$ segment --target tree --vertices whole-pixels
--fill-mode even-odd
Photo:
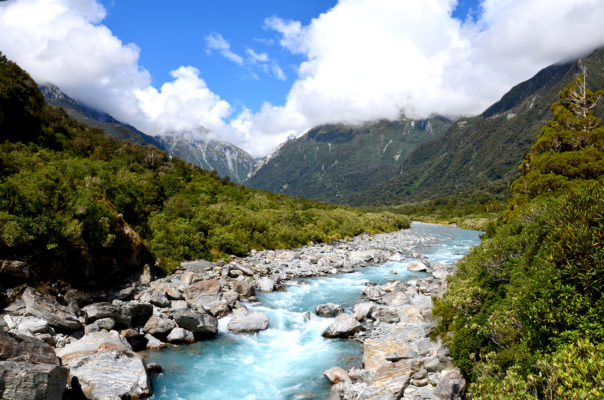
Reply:
[[[593,110],[604,96],[604,91],[600,90],[593,92],[587,86],[587,70],[582,65],[574,83],[567,86],[560,94],[560,100],[552,105],[554,117],[543,128],[530,153],[526,155],[519,168],[523,175],[511,186],[516,195],[516,206],[543,193],[552,192],[572,184],[573,179],[597,179],[604,174],[604,128],[600,119],[595,116]]]

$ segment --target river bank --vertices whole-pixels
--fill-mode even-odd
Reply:
[[[367,301],[355,311],[355,321],[362,326],[353,337],[365,344],[363,368],[345,372],[347,376],[332,389],[332,398],[376,398],[384,393],[393,393],[395,384],[385,377],[385,367],[392,365],[389,372],[397,371],[393,377],[405,395],[426,394],[430,388],[436,388],[451,370],[446,352],[438,342],[432,344],[426,336],[433,325],[430,319],[430,296],[441,294],[443,278],[453,269],[421,256],[435,242],[435,238],[427,234],[416,235],[412,230],[372,236],[363,235],[347,240],[287,250],[254,252],[243,258],[234,258],[222,264],[197,261],[182,264],[182,268],[166,278],[152,280],[148,274],[112,293],[81,293],[69,288],[51,288],[45,292],[29,288],[24,290],[24,295],[4,310],[5,341],[18,341],[24,336],[41,340],[53,347],[58,358],[49,361],[53,368],[41,375],[47,383],[46,388],[54,388],[67,374],[73,396],[83,393],[87,398],[151,395],[152,388],[149,370],[158,371],[159,367],[148,362],[135,351],[161,349],[168,343],[179,345],[215,337],[221,329],[243,337],[276,324],[256,301],[266,293],[288,290],[301,278],[336,276],[388,261],[399,264],[403,260],[416,259],[418,269],[433,272],[435,276],[405,283],[389,282],[375,286],[369,281],[364,289]],[[407,349],[400,346],[411,346],[416,354],[408,352],[401,358],[392,354]],[[400,383],[404,365],[408,372],[406,382]],[[328,318],[318,322],[322,328],[331,323]],[[18,367],[24,372],[29,366],[20,361]],[[41,309],[34,304],[45,304]]]

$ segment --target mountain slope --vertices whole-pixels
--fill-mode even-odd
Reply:
[[[233,181],[240,184],[246,177],[256,163],[252,156],[240,148],[229,143],[215,140],[207,140],[197,139],[190,135],[181,133],[164,136],[159,136],[155,138],[160,141],[170,156],[174,155],[181,158],[185,161],[199,166],[207,170],[216,170],[219,176],[223,177],[227,176]]]
[[[404,162],[401,175],[377,184],[364,193],[350,198],[350,204],[394,204],[409,201],[451,195],[469,191],[484,190],[494,193],[508,193],[508,185],[520,175],[517,168],[522,158],[522,154],[528,151],[545,123],[551,118],[551,106],[558,98],[558,93],[567,85],[573,82],[575,74],[579,71],[578,61],[547,67],[532,78],[516,86],[480,116],[460,119],[439,139],[419,145]],[[599,49],[581,61],[587,68],[589,87],[604,88],[604,49]],[[601,117],[604,113],[604,107],[600,104],[595,113]]]
[[[68,115],[78,121],[92,127],[98,128],[113,137],[119,140],[125,140],[143,145],[150,144],[160,149],[164,149],[160,141],[153,137],[142,132],[130,125],[122,123],[118,121],[110,115],[92,108],[73,99],[63,92],[57,86],[48,83],[39,85],[39,89],[47,103],[56,107],[60,107],[64,108]]]
[[[254,187],[261,188],[275,192],[334,202],[346,202],[350,195],[366,190],[375,183],[387,180],[401,172],[401,167],[407,155],[421,143],[438,138],[452,123],[443,117],[435,117],[427,120],[417,121],[402,119],[398,121],[382,121],[367,123],[359,126],[341,125],[327,125],[315,127],[302,136],[285,143],[249,177],[245,184]]]

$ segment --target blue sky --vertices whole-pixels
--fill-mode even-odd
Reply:
[[[265,28],[265,19],[274,15],[286,20],[300,21],[304,25],[308,25],[312,19],[335,6],[338,0],[263,0],[259,1],[239,0],[169,2],[157,0],[136,1],[130,0],[102,0],[108,14],[103,22],[114,34],[127,43],[135,43],[141,50],[139,63],[150,72],[153,86],[158,86],[171,79],[168,73],[182,65],[191,65],[199,68],[201,76],[212,90],[235,107],[245,106],[254,112],[258,112],[263,102],[281,105],[297,75],[297,69],[304,57],[298,54],[294,54],[279,46],[280,33]],[[230,50],[244,59],[243,65],[239,65],[214,51],[208,54],[206,36],[218,33],[230,44]],[[479,5],[478,0],[460,0],[452,15],[462,21],[469,17],[475,20],[478,15]],[[246,61],[248,48],[259,54],[266,53],[270,62],[259,65]],[[281,68],[286,80],[277,79],[270,69],[274,62]],[[268,73],[263,70],[263,65],[268,65]]]
[[[158,86],[170,79],[169,72],[183,65],[191,65],[198,68],[202,77],[213,91],[233,105],[244,105],[257,112],[264,100],[276,105],[282,102],[296,76],[296,69],[303,57],[289,52],[279,46],[279,36],[277,32],[265,29],[265,19],[272,16],[301,21],[305,26],[313,18],[333,7],[337,0],[260,1],[238,0],[169,2],[157,0],[136,1],[128,0],[103,0],[108,15],[102,23],[125,42],[132,42],[141,48],[140,64],[151,73],[153,85]],[[259,54],[266,53],[271,61],[277,63],[286,76],[285,80],[277,79],[270,71],[264,72],[261,66],[244,62],[243,67],[216,53],[206,54],[206,37],[217,32],[230,44],[232,52],[246,59],[246,50],[250,49]]]
[[[514,86],[553,63],[575,59],[604,44],[604,3],[600,0],[445,0],[266,0],[177,1],[137,0],[0,0],[0,51],[26,69],[38,82],[55,84],[72,97],[153,135],[185,133],[201,138],[213,138],[234,143],[256,156],[264,156],[291,135],[299,135],[318,124],[335,123],[355,124],[379,119],[426,118],[436,114],[454,118],[479,114]]]

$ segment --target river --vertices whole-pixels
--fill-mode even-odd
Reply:
[[[185,346],[176,346],[157,352],[148,352],[148,361],[162,364],[164,372],[153,379],[154,399],[185,399],[189,400],[260,399],[282,400],[289,399],[326,399],[331,385],[321,374],[325,370],[336,365],[347,369],[361,366],[362,345],[356,341],[324,339],[321,335],[333,319],[319,317],[311,313],[317,305],[328,302],[342,304],[348,313],[354,304],[362,300],[361,290],[367,282],[383,283],[390,279],[405,280],[421,278],[428,274],[406,271],[406,265],[413,260],[409,258],[358,269],[351,273],[293,281],[286,292],[258,293],[259,302],[246,304],[247,308],[263,310],[270,317],[270,329],[256,334],[240,335],[229,333],[226,328],[228,317],[219,321],[219,333],[216,338]],[[444,226],[419,223],[413,223],[408,235],[422,239],[414,250],[434,261],[451,264],[465,255],[470,248],[478,244],[480,232]],[[306,320],[305,315],[310,310],[311,320]]]

